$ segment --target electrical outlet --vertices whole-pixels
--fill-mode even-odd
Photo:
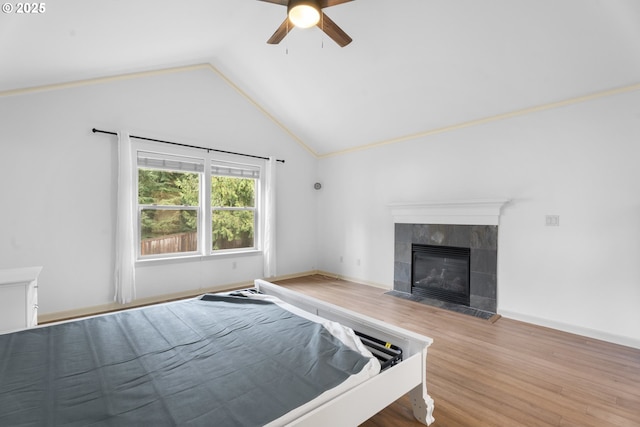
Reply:
[[[557,215],[546,215],[545,220],[545,225],[548,226],[559,226],[559,216]]]
[[[361,260],[358,258],[356,261],[356,265],[359,266],[361,265]]]
[[[234,261],[232,263],[232,269],[237,269],[237,263],[238,262]]]

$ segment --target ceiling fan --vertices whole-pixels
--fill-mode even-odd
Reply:
[[[341,28],[321,10],[325,8],[352,1],[354,0],[258,0],[283,6],[287,6],[287,17],[284,21],[267,42],[269,44],[279,44],[293,27],[308,28],[313,26],[317,26],[340,46],[343,47],[349,44],[353,40]]]

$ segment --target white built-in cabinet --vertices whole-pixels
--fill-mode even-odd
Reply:
[[[37,325],[37,306],[38,277],[43,267],[32,267],[8,269],[0,269],[0,333],[8,332],[28,328]]]

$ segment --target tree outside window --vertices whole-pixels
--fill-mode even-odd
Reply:
[[[161,258],[167,256],[214,253],[228,251],[257,249],[258,192],[260,187],[260,168],[256,165],[248,165],[216,160],[211,160],[208,169],[204,167],[206,159],[189,158],[166,154],[139,151],[138,156],[138,216],[139,258]],[[205,201],[210,201],[210,209],[202,209]]]
[[[227,249],[254,248],[255,220],[256,222],[255,207],[256,180],[249,178],[239,178],[224,176],[212,176],[211,181],[212,207],[212,251]]]

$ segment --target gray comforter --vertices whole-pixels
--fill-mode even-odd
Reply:
[[[349,349],[318,324],[295,315],[272,303],[239,297],[207,295],[200,299],[168,304],[27,330],[0,336],[0,426],[261,426],[279,417],[340,383],[366,365],[368,359]]]

